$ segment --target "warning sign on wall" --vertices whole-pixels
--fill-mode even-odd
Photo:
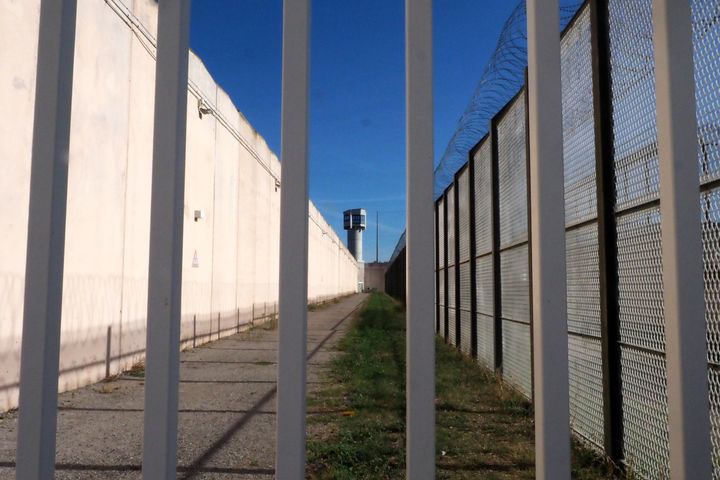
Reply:
[[[199,263],[197,251],[196,249],[194,252],[192,263],[192,267],[195,268],[199,268]]]

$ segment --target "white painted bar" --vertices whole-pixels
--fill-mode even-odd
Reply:
[[[159,0],[153,153],[148,309],[143,454],[142,474],[145,480],[176,479],[180,331],[184,197],[189,38],[190,0]]]
[[[543,480],[570,479],[570,441],[567,322],[565,236],[561,68],[558,0],[527,0],[529,127],[531,225],[533,328],[534,365],[536,478]]]
[[[406,369],[407,383],[407,478],[415,480],[433,479],[435,475],[435,374],[434,294],[433,261],[434,257],[433,186],[433,84],[432,41],[432,0],[406,0],[406,75],[407,209],[407,274],[407,365]]]
[[[711,478],[711,459],[707,365],[706,333],[700,215],[698,196],[699,186],[697,158],[697,129],[690,2],[686,0],[653,0],[653,9],[660,188],[664,298],[666,326],[666,354],[671,478],[676,479]]]
[[[20,381],[19,416],[17,444],[16,478],[23,480],[52,479],[54,474],[56,435],[59,357],[69,156],[76,19],[76,0],[42,0],[40,8],[40,16],[30,192]]]
[[[310,0],[284,0],[283,29],[283,52],[281,142],[281,190],[278,371],[276,479],[299,480],[305,477],[306,358],[307,345],[308,205],[308,119],[310,8]]]

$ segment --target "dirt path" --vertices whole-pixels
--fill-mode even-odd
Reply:
[[[178,455],[178,479],[273,479],[275,429],[276,358],[277,330],[257,328],[181,353],[181,368]],[[100,383],[60,395],[59,403],[57,445],[57,479],[141,479],[144,378],[125,375],[112,381]],[[335,345],[349,327],[349,319],[365,299],[365,295],[355,295],[308,313],[308,386],[310,390],[318,387],[323,369],[335,352]],[[0,479],[14,479],[15,446],[17,414],[5,414],[0,423]]]

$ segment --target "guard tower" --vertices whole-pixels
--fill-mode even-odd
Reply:
[[[362,233],[366,226],[366,211],[363,209],[352,209],[344,211],[344,229],[347,230],[347,239],[348,249],[358,262],[362,262]]]

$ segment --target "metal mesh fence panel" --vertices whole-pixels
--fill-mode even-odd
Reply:
[[[470,209],[469,186],[469,169],[465,169],[459,176],[456,186],[458,190],[458,197],[459,249],[458,253],[460,262],[464,262],[470,260]]]
[[[701,194],[702,229],[704,253],[705,294],[708,350],[708,359],[711,365],[720,366],[720,189],[715,188]]]
[[[445,202],[444,199],[440,199],[437,205],[438,211],[439,239],[439,243],[437,247],[439,251],[439,264],[441,269],[446,266],[445,257],[445,245],[446,241],[447,233],[444,226],[445,221],[445,217],[444,206]]]
[[[497,126],[498,156],[500,231],[500,246],[504,247],[527,240],[527,191],[525,94],[521,93],[513,102]]]
[[[486,255],[476,260],[476,297],[477,319],[478,324],[477,329],[477,343],[478,361],[482,364],[489,368],[494,369],[494,308],[493,267],[493,259],[491,255]]]
[[[488,255],[477,259],[476,264],[476,290],[477,308],[478,312],[490,316],[494,315],[494,303],[493,272],[493,258]]]
[[[625,464],[639,474],[656,478],[667,471],[667,400],[664,349],[664,326],[662,290],[662,270],[660,244],[659,209],[651,209],[627,214],[617,218],[618,276],[622,385]]]
[[[457,287],[459,296],[458,312],[460,323],[460,338],[456,340],[463,352],[469,354],[471,353],[471,327],[472,321],[471,306],[470,241],[470,196],[469,169],[465,168],[458,176],[456,184],[458,198],[457,202],[458,214],[458,254],[460,263],[457,267],[459,271],[459,283]]]
[[[631,348],[621,348],[622,387],[623,405],[623,421],[625,456],[625,462],[632,471],[642,477],[653,478],[670,478],[668,464],[668,449],[666,379],[665,359],[662,355]]]
[[[461,334],[460,341],[461,350],[466,353],[471,353],[471,324],[472,320],[471,309],[471,286],[470,282],[471,274],[471,266],[470,262],[466,262],[459,265],[460,288],[460,303],[459,307],[460,315]]]
[[[503,378],[511,385],[528,398],[532,397],[532,374],[530,325],[507,320],[503,320],[502,325],[503,333],[502,337],[503,353]]]
[[[480,364],[491,370],[494,370],[494,317],[478,313],[476,316],[478,335],[477,333],[477,359]]]
[[[475,153],[475,160],[474,164],[475,170],[474,176],[475,188],[475,219],[474,219],[476,231],[476,255],[482,255],[491,252],[492,248],[492,171],[492,149],[490,140],[486,139]]]
[[[566,32],[561,41],[562,96],[564,161],[565,205],[566,224],[570,225],[597,217],[597,209],[595,163],[595,143],[591,45],[590,12],[589,7],[585,7],[573,26]]]
[[[450,308],[455,309],[456,307],[455,294],[456,290],[455,273],[455,266],[451,266],[447,268],[448,283],[447,288],[446,305]]]
[[[713,479],[719,478],[720,464],[719,443],[720,445],[720,371],[716,366],[709,368],[709,386],[710,408],[711,440],[712,445]]]
[[[707,335],[709,370],[709,380],[713,458],[713,479],[720,479],[720,252],[720,198],[719,191],[710,183],[720,178],[720,21],[720,1],[692,0],[692,4],[697,122],[698,126],[698,157],[700,180],[704,185],[701,200],[704,258]]]
[[[720,178],[720,21],[720,3],[716,0],[692,0],[694,59],[695,63],[696,103],[698,127],[699,161],[702,182]]]
[[[531,355],[529,297],[528,245],[526,244],[500,253],[502,317],[503,371],[504,378],[526,396],[530,397],[532,392],[532,372],[530,359]]]
[[[447,207],[447,265],[454,265],[456,252],[455,243],[456,236],[455,227],[455,205],[454,194],[455,186],[453,185],[448,190],[446,199]]]
[[[494,371],[495,337],[494,314],[494,293],[492,225],[492,145],[488,136],[474,153],[475,211],[475,245],[477,258],[475,260],[476,314],[477,330],[476,349],[478,363]]]
[[[601,344],[599,339],[570,335],[568,339],[570,402],[571,425],[574,431],[598,447],[602,448],[604,437],[604,424]]]
[[[443,306],[445,306],[446,302],[445,295],[445,284],[443,276],[444,276],[444,270],[441,270],[440,273],[440,281],[439,281],[437,290],[438,294],[438,305]]]
[[[652,32],[652,17],[651,0],[609,0],[611,84],[613,107],[613,132],[614,138],[616,205],[618,210],[656,198],[658,190],[658,171],[655,86]]]
[[[704,259],[705,298],[705,315],[707,327],[707,339],[709,370],[709,379],[713,456],[713,478],[720,479],[720,190],[716,188],[701,193],[702,226]]]
[[[661,250],[660,213],[658,206],[649,209],[628,213],[617,218],[617,232],[620,332],[620,337],[622,344],[645,348],[664,353],[665,347]]]
[[[597,338],[601,337],[599,264],[598,249],[598,232],[596,223],[592,223],[581,228],[571,230],[566,233],[567,306],[568,318],[568,330],[572,333],[592,336]]]
[[[459,345],[462,352],[470,356],[472,352],[471,335],[471,324],[473,317],[472,313],[470,311],[460,310],[458,312],[460,316],[461,330],[461,334],[459,342]]]
[[[448,315],[448,330],[447,334],[449,339],[452,344],[456,344],[455,332],[456,298],[456,293],[455,266],[450,266],[447,273],[448,277],[447,296],[446,301],[448,308],[447,317]]]
[[[444,198],[440,198],[437,203],[438,227],[438,244],[436,247],[438,251],[439,272],[438,279],[437,294],[439,307],[438,312],[439,322],[439,334],[445,337],[445,316],[446,294],[446,285],[445,278],[446,272],[445,249],[446,237],[447,233],[445,227],[445,203]]]
[[[449,308],[447,313],[448,321],[448,328],[447,337],[450,344],[457,346],[457,339],[455,333],[456,333],[455,328],[456,317],[457,313],[455,309]]]
[[[526,135],[526,121],[525,94],[523,90],[507,107],[496,127],[499,189],[500,273],[503,361],[503,375],[506,381],[528,397],[532,394],[531,350],[530,337],[529,278],[527,190]]]
[[[530,323],[530,312],[529,308],[530,294],[530,290],[528,260],[528,247],[526,244],[515,248],[501,252],[500,256],[502,318],[526,323]]]

